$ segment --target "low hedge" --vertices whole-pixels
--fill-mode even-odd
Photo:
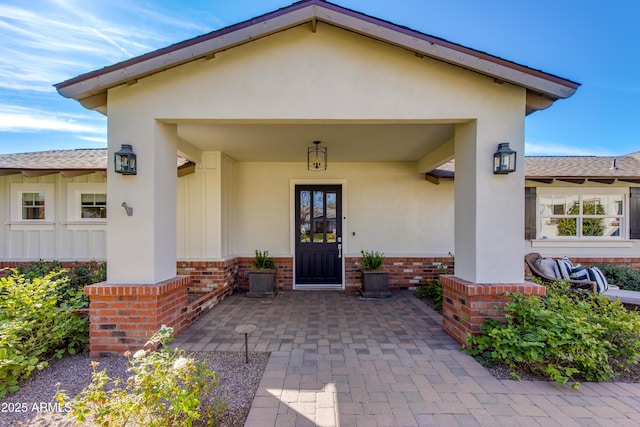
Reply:
[[[480,336],[469,336],[467,352],[484,364],[505,364],[517,371],[528,372],[562,383],[573,383],[573,387],[580,388],[580,381],[606,381],[637,363],[640,356],[640,314],[627,311],[620,302],[595,294],[571,291],[565,282],[557,282],[547,287],[547,295],[543,297],[512,295],[512,301],[504,307],[505,323],[490,319],[483,324]]]
[[[640,291],[640,272],[637,271],[629,267],[611,263],[599,263],[595,265],[603,272],[608,282],[617,286],[621,289],[633,291]]]
[[[83,286],[106,280],[106,264],[98,262],[74,263],[66,267],[62,263],[38,261],[14,269],[12,274],[0,279],[0,397],[19,388],[19,382],[29,377],[34,369],[43,369],[51,359],[61,357],[64,353],[74,354],[84,348],[89,336],[89,319],[76,314],[78,309],[87,308],[89,304],[88,298],[83,292]]]

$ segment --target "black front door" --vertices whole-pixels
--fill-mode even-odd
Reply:
[[[312,287],[342,287],[342,263],[341,204],[341,185],[297,185],[295,189],[296,199],[296,225],[295,235],[296,242],[295,279],[297,288]]]

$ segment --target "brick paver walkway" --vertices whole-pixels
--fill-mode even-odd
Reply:
[[[234,329],[245,322],[259,326],[249,339],[249,351],[271,351],[271,356],[247,420],[247,426],[522,426],[637,426],[640,422],[640,385],[623,383],[584,383],[581,391],[559,386],[552,382],[497,380],[472,358],[459,351],[459,345],[441,329],[441,316],[407,291],[395,292],[392,297],[384,300],[362,299],[356,295],[342,292],[299,291],[281,293],[273,300],[244,298],[244,294],[231,296],[176,338],[175,345],[187,350],[222,351],[243,351],[244,339]]]

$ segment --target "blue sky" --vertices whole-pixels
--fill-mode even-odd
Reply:
[[[509,0],[396,0],[392,1],[354,0],[335,0],[337,4],[578,82],[583,85],[572,98],[556,102],[549,110],[534,113],[526,119],[526,155],[621,155],[640,150],[640,128],[637,123],[640,115],[640,3],[636,0],[613,0],[606,2],[591,0],[539,0],[526,2]],[[52,85],[67,79],[291,4],[293,0],[139,0],[1,0],[0,5],[0,99],[0,153],[24,152],[54,149],[106,147],[106,118],[58,95]]]

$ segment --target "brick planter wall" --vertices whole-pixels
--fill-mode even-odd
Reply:
[[[433,280],[437,278],[442,272],[440,265],[446,266],[448,271],[453,271],[454,261],[452,257],[386,257],[383,268],[390,272],[389,277],[389,285],[391,290],[395,290],[417,286],[427,285]],[[348,291],[359,291],[361,287],[361,272],[358,265],[361,257],[345,257],[345,289]]]
[[[501,310],[510,300],[504,293],[519,293],[525,295],[545,295],[546,287],[529,282],[521,284],[486,284],[474,283],[449,275],[443,275],[439,277],[443,284],[443,307],[442,311],[443,321],[443,329],[461,344],[466,346],[467,334],[479,335],[481,326],[487,318],[505,320]]]
[[[191,277],[191,283],[190,290],[196,292],[211,292],[232,291],[238,286],[238,270],[237,259],[233,259],[222,261],[177,261],[177,274]]]
[[[275,257],[276,271],[276,287],[278,290],[287,291],[293,290],[293,257]],[[249,282],[245,272],[251,271],[251,262],[253,258],[247,257],[236,258],[238,265],[238,287],[243,290],[249,291]]]
[[[90,357],[120,355],[126,351],[134,351],[143,347],[152,334],[163,325],[173,327],[176,336],[189,325],[188,306],[188,289],[190,278],[181,276],[152,285],[108,284],[103,282],[85,287],[85,293],[90,297]]]

